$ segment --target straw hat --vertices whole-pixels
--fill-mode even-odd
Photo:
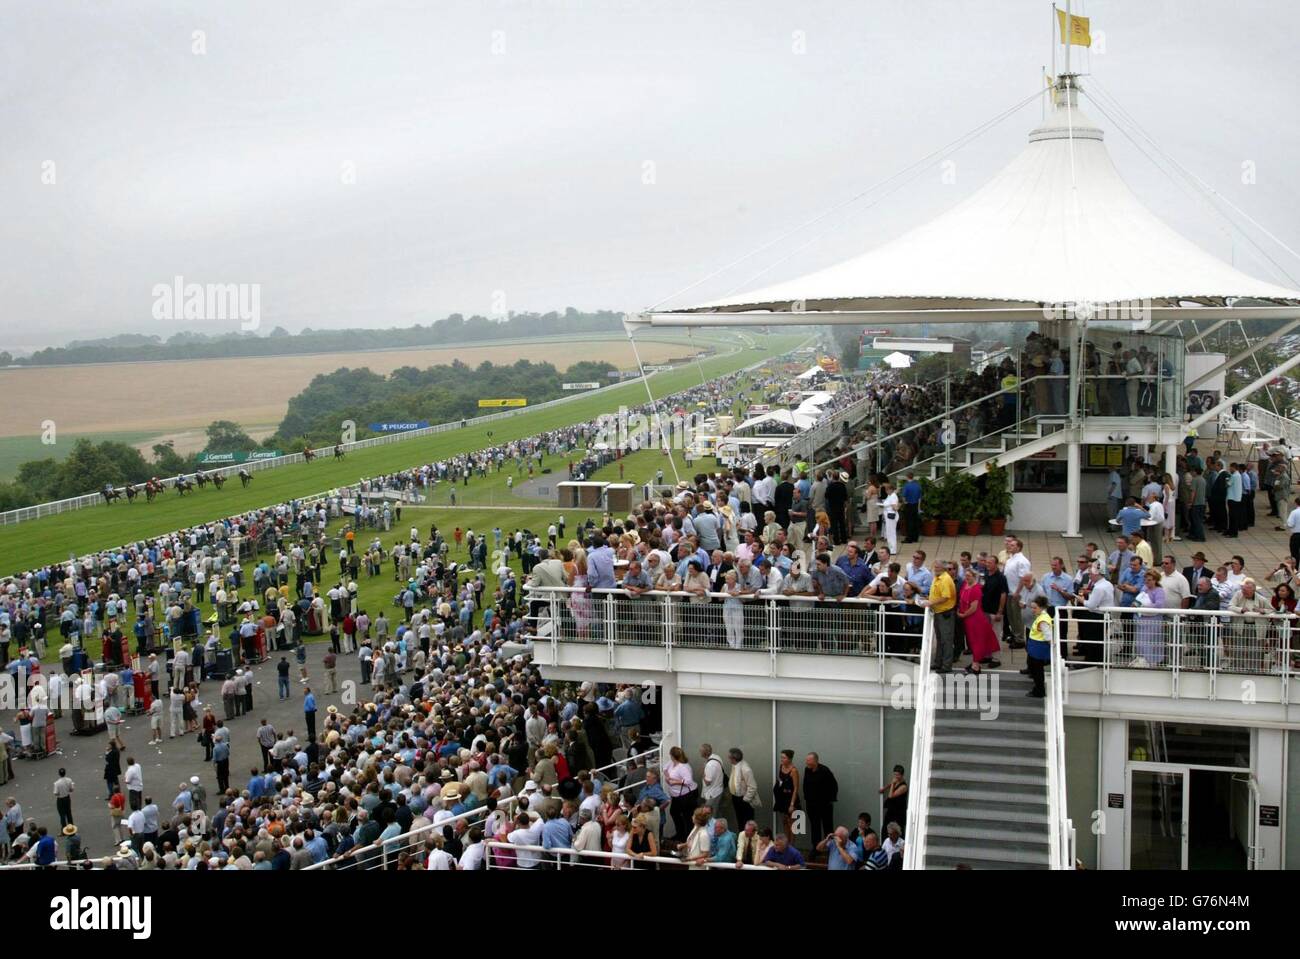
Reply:
[[[76,826],[71,823],[63,827],[62,834],[65,836],[72,836],[77,834],[78,830]]]

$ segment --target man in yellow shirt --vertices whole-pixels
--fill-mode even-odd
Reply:
[[[937,559],[932,566],[934,576],[928,598],[921,602],[929,607],[934,619],[937,644],[935,667],[939,673],[950,673],[954,657],[955,610],[957,603],[956,587],[947,569],[947,563]]]
[[[1131,539],[1134,544],[1133,549],[1137,556],[1142,559],[1144,568],[1150,567],[1154,564],[1154,560],[1152,548],[1143,535],[1139,532],[1132,535]]]

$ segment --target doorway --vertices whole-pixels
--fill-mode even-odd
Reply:
[[[1247,868],[1251,807],[1250,790],[1241,775],[1222,771],[1192,769],[1190,775],[1190,800],[1188,869],[1238,870]]]
[[[1240,770],[1212,769],[1150,763],[1134,763],[1130,764],[1127,810],[1128,869],[1135,870],[1239,870],[1253,867],[1249,856],[1255,845],[1254,828],[1258,797],[1248,773]]]

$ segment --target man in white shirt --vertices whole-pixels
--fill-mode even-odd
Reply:
[[[1003,559],[1003,573],[1008,585],[1009,594],[1006,606],[1006,622],[1010,641],[1019,648],[1025,641],[1025,632],[1022,612],[1023,606],[1023,587],[1024,577],[1032,572],[1031,563],[1023,552],[1023,544],[1015,536],[1008,536],[1005,541],[1005,559]]]
[[[1165,512],[1158,493],[1152,492],[1146,494],[1144,504],[1150,518],[1154,524],[1150,527],[1153,537],[1160,536],[1166,519]]]
[[[132,757],[128,757],[128,765],[124,774],[124,783],[130,808],[137,811],[142,807],[143,793],[143,775],[142,766]]]
[[[602,851],[603,831],[591,810],[584,808],[579,809],[579,828],[572,843],[572,848],[579,851]]]
[[[465,847],[459,860],[458,867],[460,871],[471,871],[483,868],[486,851],[486,845],[483,841],[483,834],[481,828],[475,827],[468,832],[469,843]]]
[[[1165,554],[1162,559],[1162,570],[1160,583],[1165,595],[1165,607],[1173,609],[1185,609],[1191,606],[1191,589],[1186,577],[1177,568],[1172,555]]]
[[[515,829],[508,834],[507,839],[513,846],[541,846],[542,842],[543,823],[541,818],[531,819],[525,814],[520,814],[515,820]],[[520,849],[516,853],[519,869],[537,869],[541,862],[541,855],[536,850]]]
[[[443,836],[435,836],[433,840],[433,848],[427,857],[426,868],[432,871],[454,871],[457,866],[452,856],[443,849]]]
[[[701,794],[704,804],[713,809],[716,816],[726,780],[725,769],[722,759],[714,753],[713,748],[709,743],[701,744],[699,751],[700,757],[704,760],[703,779],[701,790]]]

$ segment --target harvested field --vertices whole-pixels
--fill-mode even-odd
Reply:
[[[169,433],[204,427],[215,420],[226,419],[248,426],[280,423],[290,398],[303,390],[314,376],[344,367],[366,367],[383,375],[403,366],[426,367],[460,360],[473,367],[485,361],[508,365],[522,358],[554,364],[561,371],[579,360],[607,361],[622,369],[635,368],[635,358],[625,337],[562,339],[525,343],[348,353],[0,369],[0,395],[5,396],[6,416],[0,420],[0,437],[38,435],[43,421],[54,420],[60,433],[132,432]],[[689,348],[682,342],[646,341],[638,343],[644,363],[653,364],[688,354]]]

